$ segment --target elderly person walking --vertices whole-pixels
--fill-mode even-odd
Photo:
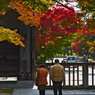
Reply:
[[[47,80],[47,76],[48,72],[45,68],[45,66],[46,65],[42,64],[41,63],[39,71],[37,71],[38,83],[39,94],[40,93],[39,95],[45,95],[45,90],[47,83],[48,85]]]
[[[50,72],[50,77],[53,82],[53,85],[54,95],[57,95],[57,89],[59,89],[59,95],[62,95],[62,81],[64,80],[65,74],[64,67],[63,66],[59,64],[59,59],[55,59],[55,65],[52,66]]]

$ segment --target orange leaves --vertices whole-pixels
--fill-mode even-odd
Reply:
[[[0,12],[0,15],[5,15],[6,12]]]
[[[85,35],[89,35],[90,33],[90,31],[89,31],[85,28],[78,30],[77,33],[83,33]]]
[[[17,30],[11,31],[13,30],[2,28],[4,27],[0,27],[0,42],[6,40],[11,43],[14,43],[15,45],[19,45],[23,47],[25,47],[25,46],[21,40],[24,40],[24,38],[17,33]]]
[[[86,42],[89,46],[90,47],[88,51],[90,52],[88,53],[95,54],[95,39],[93,42],[89,42],[89,41]]]
[[[89,6],[89,1],[84,0],[83,2],[82,0],[78,2],[82,5],[81,6],[85,7]]]
[[[0,42],[4,40],[2,39],[0,35]]]
[[[84,3],[82,5],[85,7],[90,4],[86,1],[81,1]]]
[[[9,3],[11,8],[12,8],[17,11],[20,15],[18,18],[19,20],[23,21],[25,25],[30,25],[32,27],[34,25],[37,27],[40,23],[41,13],[37,12],[34,13],[33,9],[28,6],[24,6],[21,1],[17,1],[19,2],[11,2]]]
[[[51,2],[53,0],[47,0],[45,1]]]

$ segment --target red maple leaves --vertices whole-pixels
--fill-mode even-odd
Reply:
[[[40,45],[47,47],[49,46],[47,45],[57,45],[55,44],[61,40],[61,39],[65,39],[66,37],[66,35],[72,35],[72,32],[73,34],[76,30],[74,27],[74,23],[76,23],[78,19],[77,20],[76,13],[69,9],[63,8],[64,7],[59,7],[58,4],[57,5],[52,7],[53,8],[48,9],[46,14],[42,16],[40,24],[36,32],[36,35],[37,49],[39,46]]]

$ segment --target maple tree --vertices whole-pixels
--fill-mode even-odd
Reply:
[[[86,22],[89,18],[90,20],[89,19],[90,27],[91,27],[95,28],[94,24],[92,23],[95,23],[95,0],[82,0],[84,1],[80,0],[72,0],[72,2],[75,1],[73,2],[77,2],[77,6],[76,7],[81,9],[82,10],[78,13],[83,15],[81,15],[82,19],[83,17]],[[69,1],[71,0],[65,0],[69,5]]]
[[[87,53],[92,54],[93,52],[93,50],[90,48],[94,47],[89,45],[91,44],[88,43],[93,43],[94,45],[94,42],[93,41],[89,41],[90,38],[94,35],[95,35],[95,26],[94,28],[95,21],[94,23],[93,18],[89,17],[87,17],[89,18],[85,17],[86,13],[84,16],[82,15],[84,18],[84,19],[79,18],[81,19],[78,21],[77,28],[77,33],[80,34],[76,36],[75,39],[72,39],[76,42],[72,42],[72,46],[71,44],[72,49],[76,52],[77,49],[77,53],[79,50],[79,53],[81,49],[82,53]],[[90,51],[92,50],[92,52]],[[74,48],[75,47],[77,48]]]
[[[56,4],[58,5],[52,7],[49,9],[48,9],[46,14],[42,16],[40,24],[36,32],[36,39],[37,45],[36,43],[37,49],[37,51],[40,52],[40,57],[44,58],[45,56],[44,61],[46,57],[46,59],[47,59],[47,57],[51,56],[49,55],[57,52],[58,52],[62,49],[63,45],[66,45],[66,43],[70,45],[70,43],[68,39],[70,39],[74,36],[71,35],[76,32],[75,25],[75,24],[78,20],[76,16],[76,13],[71,10],[67,9],[63,8],[65,7],[61,7],[57,6],[60,4]],[[65,6],[67,6],[66,3]],[[73,9],[72,6],[71,8]],[[57,48],[54,48],[55,47]]]
[[[78,35],[74,35],[77,36],[72,40],[71,47],[74,51],[80,53],[78,52],[82,53],[80,52],[85,53],[85,52],[87,53],[89,52],[91,54],[95,54],[95,48],[94,50],[95,41],[89,41],[89,39],[93,36],[91,35],[95,35],[95,12],[94,10],[95,4],[94,0],[82,0],[84,1],[80,0],[75,1],[77,0],[64,0],[68,3],[67,4],[74,2],[77,2],[78,4],[76,7],[80,8],[82,10],[79,12],[77,12],[77,16],[80,20],[79,19],[77,23],[76,24],[77,31]]]
[[[95,38],[93,42],[87,41],[87,46],[88,44],[89,48],[88,50],[90,54],[95,55]]]
[[[81,17],[80,18],[80,22],[79,22],[77,27],[79,28],[77,32],[78,32],[78,33],[83,35],[82,38],[83,42],[82,40],[79,44],[79,41],[74,39],[75,42],[72,42],[72,46],[71,46],[74,51],[78,49],[79,49],[80,46],[83,52],[83,49],[86,53],[87,52],[92,55],[93,54],[95,54],[94,45],[95,41],[94,43],[94,40],[89,40],[91,37],[95,35],[95,13],[94,9],[95,5],[95,1],[93,0],[82,0],[84,1],[80,0],[75,1],[78,3],[77,8],[78,6],[81,10],[80,13]],[[82,39],[80,38],[81,37],[77,38],[78,36],[76,38],[76,39]],[[76,47],[74,46],[79,47],[77,49],[73,47]],[[69,2],[69,0],[65,0],[68,2]]]
[[[94,41],[95,37],[95,32],[91,31],[89,32],[86,30],[81,30],[80,33],[78,29],[79,34],[78,32],[75,37],[73,39],[71,44],[71,48],[75,51],[73,52],[78,52],[80,54],[84,54],[82,53],[86,54],[93,55],[95,54],[95,48],[94,50],[95,43],[95,39]]]
[[[89,36],[83,34],[85,33],[82,32],[80,33],[76,33],[76,34],[71,43],[71,49],[75,52],[79,54],[83,53],[85,53],[83,54],[88,53],[89,46],[85,43],[89,40]]]

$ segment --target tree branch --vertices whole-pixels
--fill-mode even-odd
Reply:
[[[74,13],[75,11],[74,10],[67,6],[64,6],[63,4],[56,0],[53,0],[56,2],[60,4],[64,7],[73,11]]]

